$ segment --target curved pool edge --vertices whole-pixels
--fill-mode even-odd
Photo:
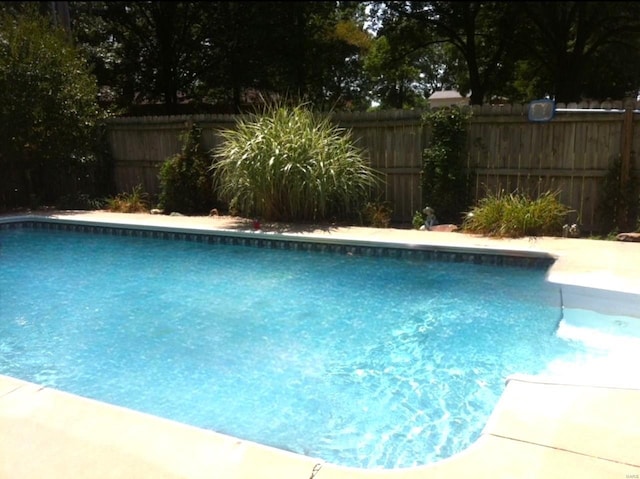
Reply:
[[[479,439],[465,450],[447,459],[428,465],[396,470],[350,468],[331,464],[312,458],[108,404],[5,376],[0,377],[0,478],[35,477],[61,478],[80,477],[91,479],[140,477],[167,478],[223,478],[227,479],[308,478],[344,479],[349,478],[418,478],[487,477],[565,478],[578,473],[587,478],[623,477],[640,473],[639,438],[640,419],[636,405],[640,399],[640,390],[537,382],[534,378],[511,378]]]
[[[597,385],[564,384],[515,377],[509,378],[504,391],[479,439],[467,449],[447,459],[428,465],[405,469],[358,469],[323,463],[319,460],[87,399],[4,376],[0,378],[0,478],[29,477],[165,477],[198,478],[203,477],[246,478],[296,477],[305,478],[404,477],[438,478],[455,476],[557,478],[578,474],[582,477],[619,477],[640,474],[640,461],[630,454],[640,449],[640,417],[635,406],[640,399],[640,390]],[[566,251],[519,242],[517,248],[501,249],[492,242],[467,238],[467,243],[455,247],[475,252],[500,251],[504,254],[545,255],[562,260],[563,269],[551,278],[558,283],[575,262],[565,260],[573,251],[573,242]],[[327,241],[361,241],[366,243],[451,248],[452,244],[441,244],[441,240],[461,239],[453,236],[419,237],[413,232],[377,241],[373,234],[353,239],[354,231],[343,234],[319,235]],[[70,220],[141,226],[134,222],[84,217],[81,213]],[[0,222],[32,220],[38,218],[56,220],[59,216],[22,215],[0,218]],[[572,286],[611,290],[611,282],[594,284],[581,280],[566,282]],[[233,234],[256,235],[251,231],[227,230],[205,226],[205,231],[218,230]],[[196,230],[202,225],[189,226],[182,225],[162,227]],[[635,295],[640,289],[633,281],[629,289]],[[573,280],[585,271],[568,271]],[[287,237],[300,237],[300,233],[286,233]],[[141,227],[157,228],[158,223]],[[637,265],[638,255],[630,263]],[[621,261],[629,265],[629,257]]]

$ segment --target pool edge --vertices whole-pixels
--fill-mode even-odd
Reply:
[[[603,438],[602,430],[610,432],[606,422],[588,420],[603,415],[601,408],[603,397],[610,395],[616,406],[608,413],[615,418],[622,414],[635,412],[640,390],[614,390],[584,386],[537,382],[511,378],[479,439],[463,451],[451,457],[428,465],[399,469],[360,469],[336,465],[313,458],[202,429],[8,377],[0,375],[0,390],[8,384],[9,393],[0,394],[0,436],[4,447],[0,453],[0,478],[31,477],[65,478],[80,477],[95,479],[123,477],[186,478],[194,479],[220,477],[227,479],[284,477],[340,479],[353,478],[446,478],[470,475],[477,477],[522,477],[563,478],[579,470],[582,477],[613,477],[640,472],[640,464],[632,455],[640,444],[636,431],[640,421],[637,417],[620,429],[617,438]],[[566,422],[556,420],[579,400],[591,407],[572,408]],[[533,462],[538,474],[530,474]]]
[[[483,246],[461,246],[423,242],[390,241],[372,240],[339,235],[288,232],[256,231],[249,230],[209,227],[174,226],[159,224],[138,224],[134,222],[127,222],[108,220],[90,220],[68,216],[61,217],[55,216],[29,215],[8,217],[0,217],[0,224],[37,223],[76,225],[101,228],[121,228],[148,232],[153,231],[160,231],[179,234],[211,235],[249,240],[280,241],[291,243],[316,244],[336,244],[374,249],[376,248],[397,249],[409,251],[426,251],[475,255],[507,257],[516,260],[539,260],[541,266],[549,267],[559,258],[545,251],[526,249],[511,249]]]

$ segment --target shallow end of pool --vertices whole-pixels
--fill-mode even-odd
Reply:
[[[640,462],[636,453],[640,445],[640,416],[636,413],[640,390],[584,386],[541,382],[533,378],[511,377],[480,438],[465,450],[449,458],[428,465],[394,470],[369,470],[339,466],[296,454],[84,398],[0,375],[0,478],[30,477],[103,479],[121,477],[187,478],[194,479],[221,477],[226,479],[287,477],[324,479],[385,478],[423,479],[461,477],[499,478],[518,477],[558,479],[577,474],[586,478],[619,477],[640,473]]]

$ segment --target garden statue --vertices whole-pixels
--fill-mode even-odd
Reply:
[[[576,238],[580,237],[580,230],[578,224],[574,224],[570,225],[566,224],[562,227],[563,232],[562,236],[565,237]]]
[[[437,220],[434,209],[428,206],[424,208],[423,213],[425,217],[424,225],[419,229],[423,230],[425,229],[430,231],[433,226],[437,225]]]

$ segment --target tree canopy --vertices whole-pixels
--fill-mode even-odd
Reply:
[[[252,111],[259,101],[286,97],[307,102],[320,110],[367,110],[377,103],[380,108],[413,108],[425,106],[430,95],[439,89],[454,89],[469,95],[473,105],[495,101],[524,102],[547,96],[564,103],[584,99],[617,99],[637,95],[640,82],[640,5],[636,2],[555,2],[411,1],[396,2],[262,1],[237,2],[101,1],[95,2],[35,2],[41,14],[51,14],[59,23],[67,11],[73,43],[88,61],[98,83],[100,104],[115,114],[161,114]],[[4,2],[0,10],[20,11],[32,2]]]
[[[462,93],[470,92],[471,104],[482,104],[497,97],[526,102],[532,99],[550,96],[561,102],[579,101],[584,98],[620,98],[637,93],[640,78],[637,66],[640,55],[640,4],[628,2],[380,2],[373,4],[380,18],[380,32],[391,32],[405,50],[423,49],[430,58],[436,58],[428,52],[436,45],[445,44],[450,48],[442,64],[455,69],[455,82]]]

